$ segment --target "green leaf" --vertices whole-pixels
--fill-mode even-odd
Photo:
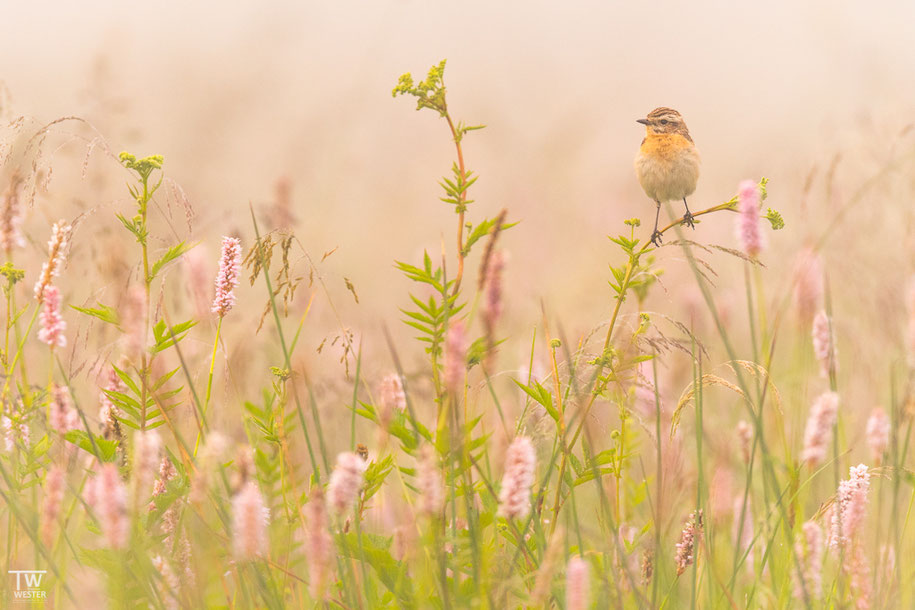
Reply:
[[[95,455],[91,440],[87,432],[83,430],[69,430],[64,436],[65,440],[79,447],[90,454]],[[111,462],[115,461],[118,441],[114,440],[108,440],[98,436],[92,435],[96,445],[98,447],[101,459],[105,462]]]
[[[115,325],[119,325],[119,321],[117,313],[115,309],[97,302],[98,308],[85,308],[71,305],[72,308],[84,314],[97,318],[103,322]]]
[[[192,244],[188,244],[185,242],[181,242],[167,250],[163,256],[153,264],[148,279],[150,281],[155,278],[164,266],[175,260],[197,245],[196,243]]]

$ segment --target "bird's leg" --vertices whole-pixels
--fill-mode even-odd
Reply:
[[[653,231],[651,237],[651,243],[659,247],[661,246],[661,234],[658,230],[659,217],[661,202],[656,199],[656,217]]]
[[[683,200],[686,210],[685,214],[683,218],[682,223],[694,229],[695,228],[694,223],[694,217],[689,210],[687,202],[684,196]]]

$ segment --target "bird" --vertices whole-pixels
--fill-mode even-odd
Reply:
[[[646,126],[646,133],[635,159],[636,175],[643,190],[656,204],[656,217],[650,243],[661,246],[661,234],[658,229],[661,202],[682,200],[687,209],[680,223],[695,228],[692,214],[685,199],[694,193],[699,176],[700,157],[686,124],[679,112],[671,108],[659,107],[648,113],[646,117],[636,121]]]

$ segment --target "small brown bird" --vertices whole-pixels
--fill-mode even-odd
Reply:
[[[650,112],[646,118],[636,120],[646,126],[646,134],[635,160],[635,168],[639,182],[646,194],[657,203],[656,218],[651,240],[655,245],[660,245],[662,235],[658,230],[659,213],[662,202],[682,199],[687,210],[681,222],[694,228],[693,217],[685,199],[695,191],[699,175],[700,157],[682,117],[678,111],[670,108],[660,107]]]

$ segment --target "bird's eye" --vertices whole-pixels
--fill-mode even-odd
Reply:
[[[664,125],[668,124],[668,120],[664,119],[663,119],[659,122]]]

